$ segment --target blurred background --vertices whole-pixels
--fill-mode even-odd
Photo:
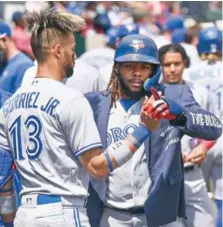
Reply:
[[[171,34],[174,30],[183,28],[188,29],[192,28],[193,32],[199,32],[200,29],[215,25],[222,31],[222,1],[135,1],[121,1],[117,2],[109,1],[40,1],[15,1],[8,1],[6,2],[0,2],[0,18],[9,23],[13,29],[22,18],[23,13],[27,11],[37,10],[46,5],[50,5],[56,9],[61,8],[75,14],[83,16],[87,23],[87,29],[76,35],[79,42],[79,44],[76,51],[78,56],[88,50],[105,46],[108,38],[108,33],[111,32],[111,28],[113,28],[123,24],[130,24],[135,23],[140,26],[140,33],[150,35],[148,36],[157,37],[157,45],[160,46],[166,43],[168,43],[171,38]],[[168,21],[170,17],[178,19]]]

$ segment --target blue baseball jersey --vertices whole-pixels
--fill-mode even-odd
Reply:
[[[22,82],[23,77],[26,70],[33,65],[33,63],[31,59],[24,54],[22,53],[18,53],[12,58],[8,61],[6,66],[4,67],[3,71],[0,71],[1,72],[0,77],[0,89],[2,89],[13,94],[20,86]]]

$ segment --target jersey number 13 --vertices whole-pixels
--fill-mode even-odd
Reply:
[[[42,150],[42,142],[40,138],[40,135],[42,131],[42,126],[41,122],[38,117],[34,115],[30,115],[25,121],[23,126],[23,124],[21,120],[21,116],[17,117],[14,121],[9,129],[10,137],[11,135],[13,145],[14,159],[19,160],[17,159],[21,160],[24,159],[23,154],[22,152],[24,148],[22,146],[22,138],[21,131],[22,133],[22,128],[25,127],[28,133],[29,140],[27,149],[25,147],[29,159],[33,160],[38,158]]]

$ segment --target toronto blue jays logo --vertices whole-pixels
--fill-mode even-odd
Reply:
[[[136,52],[138,52],[140,48],[141,49],[145,47],[145,46],[144,42],[141,40],[133,40],[131,44],[128,45],[136,49]]]
[[[211,51],[212,53],[216,53],[217,51],[217,45],[215,44],[211,44]]]

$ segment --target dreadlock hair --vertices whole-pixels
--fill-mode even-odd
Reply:
[[[84,29],[86,25],[84,19],[80,17],[66,12],[62,10],[56,10],[47,7],[43,9],[39,12],[34,11],[27,14],[24,19],[28,28],[32,32],[31,39],[31,44],[32,50],[38,62],[44,62],[48,55],[53,44],[60,42],[63,42],[63,38],[69,34],[69,33],[73,33]]]
[[[111,89],[111,106],[113,106],[113,104],[116,108],[116,100],[118,100],[121,96],[121,89],[120,82],[118,78],[117,65],[117,63],[114,63],[111,74],[110,79],[109,81],[106,89],[106,93],[108,93],[108,90]]]

